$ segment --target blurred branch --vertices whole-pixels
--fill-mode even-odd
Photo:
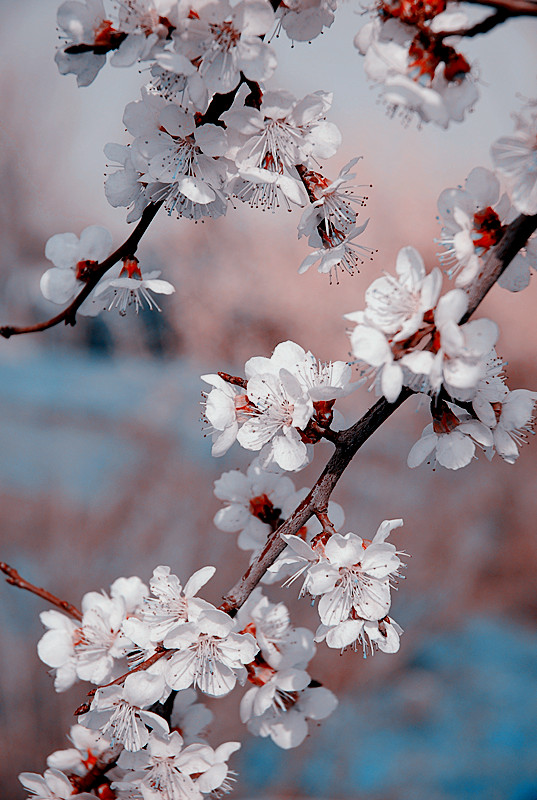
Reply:
[[[389,403],[382,397],[352,426],[338,433],[334,453],[310,492],[293,513],[276,531],[269,536],[266,545],[241,578],[228,592],[220,608],[233,616],[246,600],[266,571],[287,546],[281,535],[296,535],[302,526],[314,515],[326,512],[328,501],[335,486],[359,449],[382,424],[415,392],[405,386],[395,403]],[[531,216],[521,215],[508,226],[504,235],[496,247],[491,251],[474,283],[468,289],[469,303],[468,310],[461,320],[461,324],[467,321],[517,253],[526,243],[529,237],[537,228],[537,215]]]
[[[36,586],[21,577],[18,571],[4,562],[0,562],[0,571],[6,575],[6,581],[10,584],[22,589],[26,590],[40,597],[50,603],[56,606],[76,619],[82,621],[82,613],[73,605],[66,601],[60,599],[46,590]]]
[[[498,8],[494,13],[474,25],[470,28],[444,31],[435,34],[435,38],[442,39],[451,36],[473,37],[488,32],[498,25],[504,22],[513,15],[503,8]]]
[[[124,243],[104,261],[100,264],[96,264],[90,267],[86,284],[74,300],[60,313],[47,321],[30,326],[6,326],[0,327],[0,335],[7,339],[14,335],[44,331],[63,322],[67,325],[75,326],[76,322],[76,315],[77,311],[109,269],[122,259],[127,257],[134,256],[140,241],[159,210],[163,201],[159,201],[150,204],[145,208],[139,221],[134,230]]]
[[[468,2],[473,4],[484,5],[503,10],[507,12],[508,16],[531,15],[537,15],[537,0],[465,0]]]

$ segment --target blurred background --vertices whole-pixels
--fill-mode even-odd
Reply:
[[[167,564],[184,579],[206,562],[219,566],[206,597],[216,603],[248,564],[231,535],[218,531],[211,521],[219,506],[211,487],[223,470],[248,465],[247,454],[233,448],[222,460],[213,459],[200,422],[201,374],[223,370],[240,374],[247,357],[270,354],[278,342],[291,338],[323,359],[346,359],[349,347],[343,313],[362,308],[364,288],[384,269],[391,271],[400,246],[418,246],[430,267],[436,265],[436,200],[442,189],[462,183],[472,166],[489,166],[490,142],[512,130],[511,114],[525,97],[535,97],[537,21],[520,18],[461,46],[476,68],[482,97],[466,121],[445,131],[391,120],[367,83],[352,38],[364,21],[359,6],[342,4],[332,29],[308,46],[275,39],[280,66],[271,83],[301,95],[321,88],[335,93],[332,119],[341,126],[344,145],[324,170],[332,178],[353,155],[362,155],[357,174],[370,199],[359,219],[372,218],[362,240],[379,251],[359,275],[332,286],[318,273],[296,274],[308,247],[295,239],[300,212],[269,215],[239,207],[222,220],[196,225],[162,216],[151,227],[138,253],[145,269],[159,268],[178,290],[162,301],[163,313],[79,319],[78,326],[0,342],[0,556],[30,580],[77,604],[85,591],[107,589],[116,576],[138,574],[147,582],[157,564]],[[341,706],[295,751],[282,752],[268,740],[248,738],[232,765],[240,774],[234,798],[354,800],[438,800],[453,798],[537,800],[537,541],[535,537],[537,448],[531,441],[514,466],[482,457],[460,472],[406,468],[406,455],[428,420],[412,399],[366,444],[333,493],[346,512],[346,528],[370,538],[382,519],[403,516],[406,525],[392,539],[410,555],[405,582],[393,598],[392,615],[406,630],[398,655],[340,655],[320,647],[309,672],[338,694]],[[104,69],[90,88],[78,90],[73,76],[61,78],[54,63],[56,3],[49,0],[0,1],[2,69],[0,76],[0,321],[19,325],[48,318],[57,310],[40,297],[39,278],[47,267],[43,248],[50,235],[102,223],[119,243],[128,235],[123,210],[109,207],[103,193],[104,143],[128,141],[121,122],[123,105],[137,97],[144,73]],[[59,696],[36,653],[43,604],[37,598],[0,583],[0,793],[3,800],[25,797],[16,777],[20,770],[42,772],[49,752],[65,746],[73,711],[85,698],[82,684]],[[510,387],[537,388],[535,328],[536,284],[516,296],[495,288],[478,313],[496,318],[502,329],[498,350],[507,362]],[[237,696],[233,695],[213,705],[212,744],[242,736]],[[269,592],[289,604],[295,623],[315,626],[315,612],[291,590]],[[330,454],[330,445],[320,444],[313,465],[295,477],[296,488],[312,485]],[[362,389],[341,405],[350,425],[374,400]]]

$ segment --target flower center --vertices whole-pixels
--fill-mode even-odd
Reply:
[[[447,434],[456,429],[460,425],[460,421],[454,413],[448,408],[445,405],[440,412],[434,416],[433,423],[433,430],[438,435]]]
[[[249,505],[250,513],[265,523],[271,525],[275,523],[279,520],[281,513],[281,509],[275,508],[273,504],[266,494],[262,494],[251,499],[250,500]]]
[[[474,246],[479,255],[498,243],[503,235],[504,229],[496,212],[490,206],[474,214],[474,227],[471,235]]]
[[[216,42],[223,50],[229,51],[231,48],[236,46],[240,39],[240,32],[235,29],[232,22],[230,21],[218,24],[210,23],[209,27]]]

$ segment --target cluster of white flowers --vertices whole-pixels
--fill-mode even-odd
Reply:
[[[318,610],[321,623],[316,632],[315,641],[325,641],[330,648],[362,647],[365,656],[368,649],[377,648],[385,652],[394,653],[399,649],[399,637],[403,630],[388,616],[391,604],[390,590],[399,573],[402,563],[394,545],[385,542],[389,533],[403,524],[403,519],[383,520],[372,540],[366,540],[351,532],[344,535],[337,533],[330,535],[318,534],[309,545],[301,536],[282,535],[289,547],[285,559],[293,574],[288,583],[303,578],[300,595],[307,593],[319,599]]]
[[[365,292],[365,309],[349,314],[351,352],[365,377],[351,384],[352,365],[346,361],[322,363],[292,340],[279,343],[270,357],[251,357],[244,366],[244,378],[222,373],[206,375],[205,413],[215,456],[223,456],[235,441],[258,455],[245,471],[227,471],[215,482],[215,494],[224,504],[213,519],[219,530],[238,533],[238,548],[250,552],[250,573],[276,542],[280,554],[254,582],[295,584],[316,603],[320,621],[315,632],[292,626],[286,605],[270,601],[259,588],[218,608],[198,595],[216,571],[211,565],[199,569],[183,584],[168,566],[157,566],[147,587],[139,577],[118,578],[107,593],[89,592],[83,597],[81,612],[44,611],[40,617],[46,629],[37,652],[53,674],[56,691],[63,692],[80,680],[96,685],[71,731],[72,748],[51,754],[44,776],[24,772],[19,778],[34,800],[64,800],[69,797],[140,800],[219,797],[230,789],[235,777],[226,763],[241,744],[227,741],[214,748],[204,738],[212,714],[198,699],[198,691],[217,699],[248,683],[240,703],[240,718],[253,735],[268,737],[285,750],[299,745],[308,734],[308,722],[326,718],[338,705],[335,696],[306,671],[319,642],[340,650],[398,652],[402,628],[390,617],[391,591],[400,576],[402,553],[386,540],[402,519],[384,520],[371,540],[344,530],[345,516],[339,504],[326,500],[294,535],[278,532],[315,495],[282,473],[303,470],[320,439],[344,443],[335,403],[370,377],[377,392],[394,404],[405,387],[430,399],[432,420],[407,457],[410,468],[429,460],[454,470],[471,462],[477,445],[513,464],[531,426],[537,392],[508,389],[496,349],[499,327],[489,319],[467,321],[469,286],[517,213],[537,214],[536,103],[517,116],[515,134],[492,145],[496,175],[482,167],[472,170],[463,187],[447,189],[439,197],[441,262],[458,287],[442,295],[442,270],[427,271],[421,255],[411,246],[400,249],[393,274],[376,278]],[[356,218],[368,198],[355,191],[354,157],[332,182],[319,172],[319,160],[334,156],[341,142],[340,132],[327,118],[333,96],[320,90],[299,99],[282,90],[264,90],[277,65],[270,35],[283,31],[294,41],[309,41],[332,24],[337,0],[237,0],[125,0],[107,7],[104,0],[68,0],[59,8],[58,21],[65,41],[55,57],[61,73],[74,73],[80,86],[90,85],[108,58],[114,67],[145,63],[150,77],[140,99],[127,105],[122,119],[133,141],[128,145],[108,144],[104,152],[116,168],[106,179],[106,194],[111,205],[128,208],[129,223],[158,208],[195,221],[225,215],[230,197],[263,209],[304,207],[298,230],[313,250],[302,262],[300,273],[314,265],[332,277],[343,271],[353,274],[371,251],[355,241],[367,227]],[[478,94],[468,61],[455,49],[457,32],[467,28],[467,18],[446,0],[385,0],[355,39],[370,78],[381,85],[386,104],[444,127],[471,109]],[[156,272],[143,274],[133,251],[115,259],[110,232],[95,224],[81,232],[52,235],[44,252],[53,265],[41,278],[42,294],[54,303],[70,303],[91,283],[80,313],[92,315],[104,309],[158,308],[152,293],[171,294],[175,289]],[[499,281],[512,292],[524,288],[537,264],[537,239],[532,237]],[[500,195],[500,178],[510,194]]]
[[[313,634],[308,628],[293,628],[290,623],[289,612],[283,603],[273,604],[257,589],[251,595],[237,616],[239,624],[255,636],[260,648],[254,662],[248,665],[248,681],[252,685],[241,700],[240,709],[241,720],[246,723],[249,731],[254,735],[271,738],[278,746],[287,749],[300,745],[308,733],[307,720],[320,720],[328,716],[337,707],[337,699],[333,693],[312,679],[305,669],[315,652]]]
[[[241,745],[231,741],[213,749],[203,737],[213,714],[197,700],[196,689],[216,698],[247,682],[252,685],[241,701],[241,718],[254,735],[269,736],[282,748],[298,747],[308,733],[307,721],[324,719],[338,705],[334,695],[311,678],[305,669],[316,651],[311,630],[292,627],[285,605],[272,603],[257,589],[234,618],[196,595],[216,571],[207,566],[194,573],[184,586],[167,566],[158,566],[147,588],[138,577],[120,578],[111,585],[110,594],[91,592],[83,596],[81,621],[74,621],[59,611],[43,612],[42,621],[48,629],[37,646],[40,658],[53,669],[56,691],[65,691],[79,678],[98,684],[90,705],[79,709],[78,724],[71,729],[72,748],[51,754],[44,776],[24,772],[20,777],[23,786],[42,800],[61,800],[71,796],[98,762],[112,758],[115,768],[98,773],[88,789],[96,789],[99,797],[188,798],[196,800],[214,792],[226,793],[234,779],[226,761]]]
[[[236,439],[246,450],[260,451],[260,464],[266,470],[275,465],[286,471],[298,471],[309,463],[311,456],[311,445],[318,441],[330,427],[333,417],[332,408],[335,400],[352,392],[358,384],[350,384],[352,372],[351,365],[342,361],[319,363],[312,354],[293,342],[289,341],[278,344],[270,358],[252,357],[245,364],[245,379],[212,374],[201,377],[213,387],[206,397],[205,415],[212,429],[213,446],[212,455],[219,456],[226,452]]]
[[[455,49],[458,37],[449,34],[468,28],[468,18],[459,9],[457,3],[447,4],[445,0],[426,2],[419,0],[395,0],[395,2],[381,2],[375,9],[375,16],[356,35],[354,45],[365,58],[364,65],[368,78],[381,86],[382,97],[391,113],[399,112],[406,118],[414,114],[421,120],[447,128],[451,121],[463,121],[466,112],[472,109],[479,95],[471,67],[465,57]]]
[[[183,587],[168,567],[156,567],[148,588],[138,577],[116,579],[109,593],[88,592],[82,600],[82,619],[75,621],[57,611],[46,611],[40,616],[47,630],[37,646],[40,658],[53,669],[56,691],[65,691],[79,678],[99,685],[90,706],[79,715],[79,723],[70,730],[73,748],[51,754],[44,777],[26,772],[19,777],[24,787],[43,800],[70,797],[98,761],[112,757],[118,765],[96,776],[97,783],[87,787],[98,791],[98,797],[187,797],[198,800],[216,791],[225,792],[233,779],[226,762],[241,745],[232,741],[213,749],[202,736],[213,715],[198,699],[192,685],[212,696],[230,692],[238,676],[243,683],[247,673],[245,665],[253,661],[259,647],[251,633],[239,633],[236,621],[195,595],[214,573],[214,567],[206,567],[195,573]],[[146,669],[138,671],[134,665],[144,656],[153,655],[163,642],[169,650],[164,658]],[[167,701],[170,707],[166,719],[161,704]],[[82,792],[82,798],[96,796]]]
[[[365,373],[374,375],[374,387],[391,403],[396,402],[404,385],[433,397],[431,408],[433,419],[409,454],[408,465],[414,468],[431,455],[440,465],[453,469],[468,465],[474,456],[476,443],[484,448],[490,459],[496,452],[509,463],[514,463],[518,455],[518,447],[530,430],[537,393],[521,389],[509,393],[501,373],[504,366],[494,350],[499,334],[498,325],[487,318],[459,324],[468,309],[468,295],[461,289],[454,289],[441,296],[441,274],[438,268],[427,274],[421,256],[414,248],[406,247],[399,252],[396,264],[397,277],[387,275],[375,280],[365,292],[366,310],[345,315],[356,325],[350,334],[352,351]],[[456,224],[462,224],[463,216],[457,212],[464,203],[475,203],[468,191],[448,190],[454,198]],[[462,227],[454,237],[466,237],[472,250],[476,242]],[[481,177],[487,171],[474,171],[469,179]]]
[[[341,270],[352,273],[373,251],[354,242],[368,224],[356,225],[357,209],[365,199],[353,196],[347,166],[333,182],[318,173],[319,160],[333,157],[342,141],[338,128],[326,119],[333,97],[321,90],[299,99],[282,90],[265,91],[264,84],[273,74],[278,61],[266,35],[283,29],[293,41],[309,41],[333,22],[336,0],[297,0],[274,7],[268,0],[241,0],[234,5],[225,0],[132,0],[119,4],[119,14],[99,0],[68,1],[59,8],[58,22],[65,39],[55,58],[62,73],[75,73],[80,86],[91,84],[111,52],[110,64],[125,67],[144,62],[151,78],[142,91],[142,99],[126,106],[123,120],[133,140],[129,145],[109,144],[104,149],[112,167],[104,190],[111,205],[129,208],[127,221],[136,221],[149,203],[163,203],[169,214],[196,220],[225,215],[231,197],[264,210],[296,206],[306,209],[298,234],[307,234],[314,252],[303,261],[300,272],[319,260],[318,271],[335,275]]]

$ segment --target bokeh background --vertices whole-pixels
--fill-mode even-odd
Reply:
[[[436,199],[443,188],[461,183],[473,165],[489,166],[489,143],[512,130],[511,114],[525,97],[536,97],[537,22],[522,17],[462,46],[475,66],[482,97],[468,120],[445,131],[390,120],[367,84],[351,38],[365,20],[358,5],[342,4],[332,29],[308,46],[275,39],[280,66],[271,84],[302,94],[322,88],[334,92],[333,120],[341,126],[344,145],[325,170],[332,177],[354,155],[363,155],[357,171],[370,199],[360,219],[372,218],[363,240],[379,252],[359,275],[330,286],[325,275],[296,273],[308,247],[295,239],[299,213],[270,215],[231,207],[226,219],[195,225],[162,216],[154,222],[139,251],[143,267],[161,269],[178,291],[163,301],[163,314],[108,316],[0,343],[0,556],[28,578],[76,604],[88,589],[107,589],[116,576],[137,574],[148,581],[156,564],[168,564],[183,578],[207,562],[219,566],[207,597],[216,603],[247,565],[247,556],[211,522],[219,506],[211,486],[223,470],[247,465],[246,454],[233,449],[221,460],[212,459],[200,422],[201,374],[222,369],[237,373],[250,355],[269,354],[278,342],[291,337],[322,359],[346,358],[349,343],[342,314],[362,307],[364,289],[382,269],[392,270],[397,250],[408,243],[419,248],[431,267],[436,263]],[[537,566],[536,513],[537,447],[531,441],[514,467],[482,456],[462,472],[406,468],[406,454],[428,420],[412,399],[364,446],[333,495],[345,510],[348,529],[369,537],[382,519],[403,516],[406,525],[393,538],[409,555],[406,579],[394,597],[392,614],[406,630],[399,654],[367,658],[320,649],[309,671],[340,696],[340,708],[295,751],[282,752],[269,741],[247,738],[233,765],[240,772],[235,798],[354,800],[537,799]],[[37,321],[55,313],[39,294],[39,278],[46,266],[43,246],[51,234],[103,223],[120,243],[127,234],[123,210],[109,208],[103,193],[106,141],[127,141],[121,120],[123,106],[136,96],[145,74],[108,69],[87,89],[77,90],[73,76],[60,77],[54,63],[56,3],[51,0],[0,1],[2,70],[0,76],[0,317],[2,324]],[[59,697],[36,654],[42,602],[3,583],[0,587],[0,796],[5,800],[25,797],[15,775],[22,770],[43,772],[47,753],[67,745],[65,735],[85,692],[80,684]],[[507,362],[511,387],[537,388],[535,317],[537,290],[534,283],[519,296],[495,288],[479,313],[499,320],[502,331],[498,349]],[[236,695],[213,704],[212,744],[241,736]],[[282,591],[297,623],[315,627],[315,612],[291,590]],[[312,484],[331,452],[322,443],[312,466],[295,477],[296,488]],[[342,405],[350,424],[374,399],[362,389]]]

